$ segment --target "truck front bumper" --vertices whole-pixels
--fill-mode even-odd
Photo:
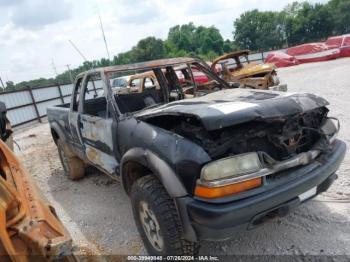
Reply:
[[[227,203],[209,203],[190,197],[180,198],[176,199],[178,207],[184,228],[184,237],[189,240],[193,241],[202,240],[225,240],[233,237],[235,232],[239,231],[252,229],[262,223],[268,218],[278,215],[283,216],[307,200],[299,196],[312,189],[316,189],[311,198],[322,192],[326,191],[337,177],[336,172],[345,155],[346,149],[345,143],[339,140],[336,140],[332,151],[315,160],[319,162],[317,167],[310,171],[307,167],[292,171],[297,179],[295,179],[272,189],[256,195],[239,200]]]

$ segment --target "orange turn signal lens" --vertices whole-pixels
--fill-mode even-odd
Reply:
[[[218,187],[206,187],[201,185],[197,185],[195,189],[195,195],[199,197],[206,198],[210,199],[223,197],[226,196],[235,194],[252,189],[258,187],[262,184],[262,178],[256,178],[254,179],[253,179],[237,183]]]

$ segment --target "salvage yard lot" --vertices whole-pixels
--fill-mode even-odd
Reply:
[[[290,92],[308,92],[321,95],[330,102],[331,116],[339,117],[341,124],[341,129],[339,137],[347,143],[348,148],[346,157],[338,172],[339,178],[327,192],[303,205],[286,217],[273,220],[268,222],[261,227],[253,231],[237,233],[232,240],[223,242],[204,242],[199,254],[208,255],[242,254],[247,255],[255,254],[274,255],[286,254],[315,255],[350,255],[350,158],[348,153],[350,144],[350,58],[326,62],[305,64],[288,68],[279,69],[278,73],[283,83],[287,83]],[[132,215],[130,202],[119,183],[100,173],[91,169],[85,178],[76,182],[69,181],[64,175],[59,159],[56,147],[52,141],[48,123],[31,125],[15,131],[15,139],[21,150],[17,150],[20,160],[33,176],[42,192],[55,207],[58,214],[70,232],[77,246],[84,250],[88,247],[94,253],[123,255],[140,254],[146,254],[137,232]]]

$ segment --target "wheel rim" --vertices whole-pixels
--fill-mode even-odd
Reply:
[[[148,239],[151,244],[157,251],[161,251],[164,247],[164,243],[159,224],[157,218],[149,207],[148,203],[144,202],[146,201],[141,201],[140,204],[139,209],[140,219],[145,233]]]
[[[64,152],[60,147],[59,149],[59,153],[61,157],[63,167],[65,172],[67,173],[69,171],[68,166],[68,159]]]

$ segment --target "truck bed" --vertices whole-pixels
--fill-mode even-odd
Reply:
[[[60,129],[61,130],[66,130],[67,133],[61,134],[66,136],[70,136],[70,127],[68,119],[69,114],[70,110],[70,103],[66,103],[66,104],[48,107],[47,110],[47,116],[51,127],[57,125]]]

